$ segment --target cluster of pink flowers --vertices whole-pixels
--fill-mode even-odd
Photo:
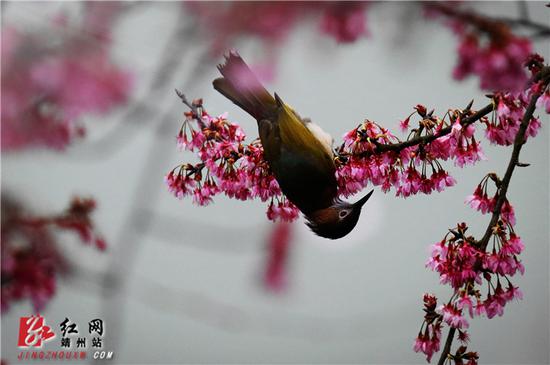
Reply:
[[[455,165],[462,167],[467,164],[472,164],[485,158],[479,143],[474,136],[475,129],[473,125],[462,126],[461,120],[473,112],[469,111],[465,113],[458,110],[449,111],[443,119],[436,117],[422,105],[416,105],[414,113],[400,123],[402,130],[409,130],[411,117],[415,115],[419,116],[418,128],[413,129],[409,134],[408,139],[442,135],[428,143],[422,143],[403,148],[399,146],[400,141],[390,132],[376,123],[368,120],[344,136],[344,142],[338,150],[337,163],[339,167],[337,174],[341,195],[348,196],[354,194],[368,184],[381,185],[383,191],[387,193],[393,186],[397,196],[407,197],[419,193],[429,194],[433,191],[441,191],[456,184],[454,178],[448,174],[438,160],[454,160]],[[440,133],[445,128],[450,128],[449,133]]]
[[[467,348],[466,344],[469,340],[469,334],[461,328],[467,328],[468,324],[463,317],[460,310],[451,304],[437,306],[437,299],[434,295],[426,293],[423,298],[425,314],[423,323],[413,346],[414,352],[421,352],[425,354],[428,362],[430,362],[433,355],[440,350],[441,342],[441,331],[444,322],[457,329],[459,341],[464,345],[457,350],[455,354],[450,355],[456,364],[477,365],[477,361],[479,357],[476,352],[466,352]]]
[[[523,68],[523,64],[532,51],[531,43],[529,39],[515,36],[511,34],[504,40],[489,40],[488,44],[480,45],[480,40],[478,35],[474,34],[463,34],[458,47],[458,62],[453,72],[453,76],[458,80],[461,80],[472,74],[477,75],[480,79],[480,88],[487,90],[502,90],[517,91],[522,90],[528,80],[526,72]]]
[[[256,36],[273,44],[284,40],[293,29],[304,21],[312,17],[320,18],[319,23],[319,28],[322,33],[334,37],[338,42],[347,43],[356,41],[358,38],[367,34],[366,23],[366,2],[239,2],[227,3],[222,6],[212,3],[197,3],[193,2],[185,4],[198,20],[205,25],[213,40],[212,48],[216,53],[228,48],[234,38],[250,35]]]
[[[340,43],[349,43],[354,42],[360,37],[368,34],[366,26],[366,15],[365,10],[368,3],[362,2],[337,2],[325,8],[321,20],[320,27],[322,32],[333,37]]]
[[[491,121],[486,121],[486,136],[492,143],[505,146],[513,144],[516,135],[518,131],[524,114],[530,99],[538,84],[534,84],[532,88],[520,93],[495,93],[494,98],[497,107],[494,115]],[[538,117],[533,116],[530,121],[527,129],[526,138],[536,136],[541,126],[541,123]],[[544,101],[544,98],[540,98]],[[550,96],[545,97],[550,98]]]
[[[460,331],[459,338],[469,338],[465,330],[469,325],[465,312],[471,317],[485,315],[489,318],[503,315],[504,307],[510,301],[522,298],[522,291],[511,282],[511,277],[518,273],[524,274],[524,267],[518,257],[523,250],[524,246],[520,238],[514,231],[515,219],[514,210],[511,204],[505,200],[500,213],[497,225],[492,228],[490,241],[491,247],[484,247],[483,243],[465,234],[468,228],[465,223],[459,224],[440,241],[432,246],[431,254],[426,266],[440,274],[440,283],[449,285],[454,289],[454,293],[448,303],[435,308],[439,325],[445,324]],[[490,199],[486,189],[491,180],[499,187],[500,182],[496,174],[488,174],[480,183],[473,194],[466,201],[471,207],[483,213],[493,213],[499,190]],[[439,345],[433,344],[422,347],[417,344],[426,342],[424,333],[416,339],[414,350],[423,352],[429,361],[434,352],[438,351]],[[461,347],[455,356],[461,351],[464,356],[466,347]],[[481,292],[483,287],[487,287],[486,293]]]
[[[493,172],[484,177],[480,183],[476,188],[473,194],[467,197],[466,202],[469,205],[474,209],[479,211],[484,214],[493,212],[496,201],[497,195],[490,197],[487,191],[489,181],[491,180],[499,184],[498,178]],[[511,227],[515,225],[516,221],[513,207],[505,197],[504,203],[501,209],[500,216],[503,222]]]
[[[2,127],[2,150],[14,150],[34,146],[61,149],[65,148],[73,138],[84,135],[84,128],[77,123],[81,116],[92,113],[104,114],[127,100],[130,91],[131,79],[129,73],[116,66],[110,59],[108,36],[111,22],[99,22],[97,13],[109,11],[113,19],[117,4],[94,4],[87,7],[83,23],[79,26],[69,25],[66,18],[60,18],[46,31],[37,31],[26,33],[9,26],[2,28],[2,107],[1,111]]]
[[[423,309],[431,314],[425,316],[424,323],[433,333],[436,327],[439,332],[444,324],[458,331],[460,340],[464,342],[469,338],[465,329],[469,327],[466,312],[471,317],[485,315],[489,318],[503,315],[505,305],[512,300],[522,298],[522,291],[512,283],[511,278],[518,273],[524,274],[524,266],[518,257],[524,248],[523,242],[514,230],[516,219],[514,209],[501,189],[503,183],[495,173],[490,173],[483,178],[474,191],[466,200],[467,204],[483,214],[491,213],[495,223],[480,242],[465,234],[468,228],[465,223],[458,224],[456,229],[450,230],[442,240],[432,246],[431,254],[426,266],[440,274],[440,283],[450,285],[453,289],[453,294],[448,303],[437,307],[434,303],[429,310]],[[525,64],[532,74],[533,81],[524,92],[495,92],[493,99],[496,109],[492,119],[482,118],[481,122],[487,126],[486,136],[492,143],[509,146],[514,143],[533,95],[542,95],[539,99],[537,105],[546,105],[548,90],[541,89],[548,86],[539,81],[536,74],[542,70],[544,60],[538,55],[530,55]],[[414,351],[425,353],[429,362],[435,352],[439,351],[439,336],[432,335],[427,330],[419,334],[414,345]],[[467,359],[469,364],[477,364],[477,354],[466,352],[466,346],[461,346],[456,353],[448,355],[458,364]],[[539,119],[533,115],[526,123],[525,139],[536,136],[541,125]],[[493,183],[497,190],[493,195],[487,191]],[[435,298],[430,297],[430,303],[435,302]],[[500,210],[496,211],[498,205]]]
[[[467,307],[471,316],[487,313],[490,319],[493,314],[485,311],[489,307],[494,308],[481,300],[481,294],[474,289],[475,284],[482,284],[483,280],[489,282],[489,295],[492,289],[501,288],[501,280],[505,280],[508,285],[508,289],[505,293],[508,300],[521,295],[518,289],[512,285],[509,278],[519,272],[523,274],[524,268],[517,256],[523,249],[523,244],[520,238],[514,233],[512,228],[505,228],[505,222],[501,219],[493,232],[493,246],[491,251],[486,251],[473,238],[464,236],[467,226],[463,223],[458,225],[456,230],[452,230],[443,240],[433,245],[431,256],[426,264],[429,268],[439,273],[441,283],[451,285],[455,291],[457,308],[461,309]],[[490,294],[486,299],[491,302]]]
[[[427,355],[427,361],[431,361],[432,355],[440,350],[441,334],[441,315],[436,313],[437,299],[434,295],[426,293],[423,299],[425,316],[420,330],[414,344],[413,349],[416,352],[421,352]]]
[[[1,266],[2,283],[1,288],[1,305],[2,311],[7,310],[12,302],[30,299],[36,312],[40,312],[55,293],[57,276],[66,272],[70,265],[57,248],[55,231],[72,231],[77,233],[82,241],[87,244],[93,243],[100,250],[106,250],[106,243],[95,231],[90,215],[95,207],[95,202],[90,199],[75,198],[68,209],[64,213],[53,216],[32,216],[25,212],[19,204],[9,199],[4,195],[2,199],[2,227],[0,244],[2,261]]]
[[[417,105],[414,112],[406,119],[407,128],[413,115],[419,115],[418,127],[409,133],[409,139],[442,135],[428,143],[399,148],[399,139],[386,129],[374,122],[367,120],[344,136],[344,142],[336,152],[337,178],[339,185],[339,194],[347,197],[359,191],[368,184],[381,185],[383,191],[388,192],[393,186],[397,196],[407,197],[419,193],[429,194],[433,191],[441,191],[456,184],[455,179],[446,172],[439,161],[453,159],[456,165],[462,167],[466,164],[472,164],[484,158],[479,143],[474,136],[474,125],[461,125],[461,120],[474,112],[454,110],[448,112],[442,120],[421,105]],[[192,112],[186,113],[184,122],[177,137],[177,143],[180,149],[195,152],[201,162],[194,164],[184,163],[171,170],[164,178],[169,190],[178,198],[191,195],[197,205],[207,205],[212,201],[212,197],[223,192],[227,196],[241,200],[258,198],[264,201],[270,201],[267,213],[269,219],[290,221],[298,217],[298,210],[283,195],[263,156],[263,150],[259,139],[245,145],[245,134],[239,126],[228,121],[225,114],[212,118],[202,107],[202,101],[197,99],[196,104],[201,114],[200,118]],[[440,132],[446,128],[446,133]]]
[[[507,146],[513,144],[516,135],[532,95],[541,91],[542,86],[541,81],[537,82],[532,82],[530,86],[524,90],[519,92],[495,92],[493,99],[496,106],[496,110],[491,119],[484,120],[486,127],[486,138],[495,144]],[[537,54],[532,54],[527,59],[525,64],[530,71],[533,79],[540,70],[544,63],[544,58]],[[525,138],[535,137],[541,127],[541,123],[539,117],[533,116],[529,122]],[[547,89],[539,98],[537,102],[537,107],[543,107],[547,113],[550,113],[550,90]]]
[[[291,221],[297,218],[299,213],[298,209],[284,197],[267,163],[263,158],[263,149],[258,139],[248,144],[243,143],[246,137],[241,127],[227,120],[225,114],[218,117],[211,117],[202,107],[202,101],[196,101],[196,105],[200,111],[200,117],[191,112],[185,114],[185,119],[178,135],[177,142],[180,149],[196,153],[201,162],[194,164],[183,164],[173,169],[166,175],[165,180],[170,192],[180,199],[192,194],[194,202],[199,205],[207,205],[212,201],[212,197],[223,192],[226,196],[241,200],[245,200],[257,198],[265,202],[269,201],[267,213],[268,219],[273,220]]]
[[[461,314],[461,310],[450,304],[437,306],[437,299],[434,295],[426,293],[423,298],[423,302],[424,306],[423,310],[425,313],[423,323],[413,346],[414,352],[421,352],[425,354],[429,363],[433,355],[440,350],[441,342],[441,331],[444,322],[457,329],[459,340],[465,345],[469,340],[468,333],[463,329],[468,327],[468,323]],[[477,365],[478,356],[476,352],[466,352],[467,347],[464,345],[459,348],[455,354],[451,355],[456,364]]]
[[[480,87],[487,90],[514,91],[522,91],[525,87],[528,77],[523,65],[532,51],[532,45],[530,39],[514,35],[506,24],[500,21],[485,17],[468,10],[464,10],[460,3],[445,4],[431,3],[425,6],[429,15],[436,16],[440,15],[445,17],[449,26],[460,39],[457,51],[458,61],[453,72],[454,79],[461,80],[471,75],[477,75],[480,79]]]
[[[402,148],[399,139],[386,129],[374,122],[367,120],[344,136],[344,143],[337,149],[335,160],[337,167],[336,175],[339,186],[339,194],[347,197],[363,189],[367,184],[380,185],[385,193],[394,187],[397,196],[407,197],[419,193],[429,194],[433,191],[441,191],[456,184],[455,180],[441,165],[440,160],[454,160],[455,165],[462,167],[466,164],[472,164],[484,158],[479,142],[474,137],[474,124],[462,124],[461,120],[471,115],[474,111],[449,110],[443,119],[435,116],[422,105],[417,105],[414,112],[401,124],[408,129],[413,116],[419,116],[418,127],[411,130],[405,143],[411,139],[432,138],[430,142],[413,144]],[[279,219],[290,221],[298,217],[298,210],[283,195],[263,156],[263,149],[259,140],[244,144],[245,134],[239,126],[228,121],[225,114],[213,118],[202,107],[202,100],[197,100],[195,105],[200,111],[186,113],[184,122],[177,137],[179,149],[194,152],[201,161],[195,164],[183,163],[166,174],[165,180],[170,192],[180,199],[190,195],[197,205],[208,205],[215,195],[222,193],[232,198],[243,200],[258,198],[263,201],[270,201],[267,213],[269,220]]]

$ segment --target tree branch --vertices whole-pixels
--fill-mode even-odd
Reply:
[[[500,216],[501,209],[506,199],[506,195],[513,172],[516,167],[519,163],[519,155],[522,147],[525,142],[525,134],[531,119],[532,118],[536,108],[536,103],[538,99],[542,94],[550,81],[550,67],[545,67],[541,72],[542,82],[544,86],[540,88],[539,92],[533,94],[527,107],[517,134],[514,141],[514,145],[511,157],[503,179],[500,186],[497,201],[494,208],[490,222],[483,237],[479,242],[480,249],[485,250],[492,233],[492,229],[497,223]]]
[[[514,141],[514,145],[511,157],[505,174],[500,185],[498,197],[492,215],[490,222],[482,239],[478,243],[481,251],[485,251],[492,233],[492,229],[497,223],[500,216],[501,209],[506,199],[506,195],[513,172],[519,161],[519,156],[521,149],[525,142],[525,134],[536,108],[536,103],[550,82],[550,67],[546,66],[538,75],[542,81],[543,87],[539,88],[539,91],[533,94],[521,122],[520,127]],[[456,330],[455,328],[451,327],[448,334],[443,351],[437,365],[443,365],[447,359],[449,354]]]
[[[499,18],[495,18],[495,20],[506,24],[511,27],[516,27],[520,26],[525,28],[529,28],[537,32],[537,35],[542,36],[546,36],[550,35],[550,26],[532,21],[528,19],[524,18],[509,18],[501,17]]]
[[[423,136],[415,138],[402,142],[391,144],[384,144],[376,143],[376,152],[382,152],[393,151],[398,152],[405,148],[421,144],[425,144],[450,133],[452,129],[452,125],[442,129],[436,134]],[[474,123],[494,110],[494,105],[492,104],[487,105],[470,116],[465,118],[461,122],[461,126],[467,126]],[[364,151],[356,155],[363,158],[373,153],[369,151]]]
[[[490,34],[507,34],[510,30],[505,28],[522,27],[536,31],[538,36],[550,36],[550,27],[545,24],[534,22],[524,15],[520,18],[494,17],[479,14],[471,10],[463,10],[451,5],[445,4],[441,2],[435,2],[428,4],[428,7],[444,15],[464,22],[476,26],[477,28]]]
[[[446,340],[445,345],[440,358],[438,362],[438,365],[443,365],[448,358],[448,354],[449,354],[456,330],[456,328],[452,327],[449,330],[449,332]]]

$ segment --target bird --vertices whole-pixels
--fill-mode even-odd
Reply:
[[[303,213],[307,225],[316,235],[330,239],[340,239],[353,230],[357,223],[363,206],[371,197],[373,190],[354,203],[344,201],[338,197],[337,190],[336,168],[332,147],[332,137],[309,119],[303,118],[281,99],[277,93],[270,94],[236,51],[232,51],[224,56],[225,62],[217,66],[222,76],[213,80],[213,88],[257,120],[259,136],[264,150],[264,157],[268,164],[284,195]]]

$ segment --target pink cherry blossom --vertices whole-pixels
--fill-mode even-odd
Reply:
[[[532,94],[537,91],[539,84],[534,84],[525,91],[517,93],[495,93],[494,99],[497,105],[496,116],[490,121],[486,121],[486,136],[492,143],[507,146],[512,144],[518,131],[524,114]],[[541,125],[540,121],[538,117],[533,117],[529,123],[526,135],[526,139],[537,135]]]
[[[483,189],[480,183],[473,194],[467,197],[466,202],[469,205],[474,209],[479,211],[485,214],[493,211],[495,203],[495,197],[489,198],[487,192]]]
[[[446,23],[460,39],[457,49],[458,62],[453,71],[453,77],[459,81],[471,75],[476,75],[480,80],[480,87],[486,90],[513,91],[521,91],[527,86],[528,76],[524,66],[532,51],[532,45],[530,39],[514,35],[506,24],[497,20],[490,19],[466,10],[459,4],[435,4],[431,3],[426,5],[432,17],[439,16],[445,17]]]
[[[292,221],[299,217],[299,210],[283,196],[278,184],[263,157],[263,148],[257,140],[245,145],[246,135],[238,125],[227,121],[227,114],[223,114],[217,117],[210,116],[202,107],[201,100],[196,100],[197,105],[201,112],[200,117],[191,113],[184,113],[185,119],[176,139],[179,149],[194,152],[201,162],[194,164],[185,163],[170,171],[165,177],[165,183],[168,187],[169,192],[180,199],[186,196],[191,195],[195,204],[203,206],[210,204],[215,196],[222,193],[231,198],[245,200],[257,198],[264,202],[269,201],[267,215],[270,220]]]
[[[425,315],[422,327],[414,343],[413,348],[414,352],[421,352],[425,354],[428,362],[430,361],[434,353],[438,352],[440,348],[441,336],[441,326],[442,316],[436,313],[437,302],[437,298],[430,294],[426,293],[423,298]]]
[[[515,216],[514,209],[507,199],[506,199],[503,204],[501,210],[501,214],[500,216],[503,221],[511,226],[513,226],[516,224],[516,220]]]
[[[331,36],[341,43],[352,43],[367,34],[366,17],[367,2],[329,2],[235,2],[219,6],[213,3],[186,2],[185,7],[197,18],[207,37],[211,42],[211,49],[217,53],[223,52],[237,37],[253,37],[258,38],[271,47],[282,44],[293,30],[300,25],[317,22],[319,31],[323,35]]]
[[[504,296],[505,296],[507,301],[511,301],[515,299],[523,299],[523,294],[521,290],[517,287],[516,287],[511,284],[508,287],[507,291],[505,291]]]
[[[489,294],[484,304],[486,314],[489,319],[493,318],[497,315],[502,316],[504,312],[504,307],[507,301],[507,297],[506,297],[505,293],[499,285],[493,294]]]
[[[400,121],[399,125],[402,132],[405,133],[409,128],[410,116]]]
[[[442,315],[445,322],[450,326],[458,329],[462,329],[470,327],[468,321],[464,318],[462,314],[462,310],[458,309],[453,305],[450,304],[440,305],[436,311]]]
[[[516,235],[513,231],[510,235],[509,240],[502,243],[501,252],[506,255],[518,255],[523,251],[524,247],[524,245],[520,237]]]
[[[340,43],[348,43],[355,42],[359,37],[364,35],[367,33],[366,26],[366,19],[365,8],[367,4],[362,2],[355,2],[349,3],[341,2],[329,5],[326,9],[321,19],[320,26],[322,32],[332,36]]]
[[[457,300],[456,305],[457,309],[464,310],[462,309],[467,309],[469,314],[473,319],[474,313],[474,304],[471,297],[465,294],[464,294]]]
[[[112,8],[110,4],[98,5],[86,7],[85,19],[89,19],[88,28],[84,29],[71,27],[63,22],[52,25],[53,29],[41,30],[29,33],[7,26],[2,29],[2,75],[2,150],[14,150],[30,147],[45,147],[63,150],[73,139],[84,135],[84,129],[78,120],[85,114],[105,114],[127,101],[131,86],[131,78],[129,73],[113,63],[109,54],[109,44],[107,35],[110,31],[110,23],[100,30],[91,26],[97,22],[91,20],[92,14],[104,7]],[[56,42],[46,39],[46,34],[55,34]],[[87,38],[82,36],[82,31],[91,35]]]
[[[426,334],[419,334],[415,341],[413,348],[414,352],[423,352],[426,356],[426,360],[430,363],[433,354],[439,351],[440,343],[440,331],[433,331],[433,335],[431,337]]]
[[[299,210],[294,206],[286,199],[283,200],[276,203],[271,203],[268,208],[267,215],[268,219],[273,220],[280,220],[284,222],[290,222],[298,218]]]

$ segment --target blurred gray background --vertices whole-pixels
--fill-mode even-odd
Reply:
[[[115,352],[113,363],[425,363],[424,357],[411,350],[422,321],[422,293],[431,292],[446,301],[451,289],[438,283],[438,276],[424,267],[430,245],[441,239],[448,229],[465,220],[475,236],[482,234],[489,218],[475,213],[463,203],[487,171],[503,173],[512,150],[483,143],[488,160],[462,170],[449,167],[459,184],[442,193],[403,199],[376,190],[354,231],[342,240],[328,241],[312,235],[300,219],[294,226],[288,290],[279,295],[264,291],[260,283],[271,224],[265,219],[265,204],[217,198],[209,207],[195,207],[188,198],[180,202],[168,193],[162,178],[169,169],[192,156],[176,151],[175,139],[185,110],[172,91],[177,86],[191,98],[203,96],[206,108],[214,115],[229,111],[229,119],[242,125],[251,137],[257,136],[254,120],[213,90],[210,83],[217,75],[216,64],[222,60],[206,57],[207,45],[190,36],[174,36],[174,32],[193,23],[179,3],[137,3],[117,26],[112,50],[118,63],[135,72],[136,86],[129,105],[103,118],[87,118],[88,136],[64,153],[37,151],[2,155],[2,187],[19,195],[41,212],[61,211],[73,194],[92,195],[99,204],[94,220],[111,245],[105,254],[82,246],[71,234],[63,238],[64,250],[77,267],[74,275],[59,283],[58,293],[42,315],[57,326],[66,316],[83,325],[91,318],[103,318],[106,324],[105,348]],[[450,78],[455,59],[456,37],[440,24],[425,20],[413,3],[382,3],[369,8],[368,27],[372,36],[350,45],[337,45],[334,39],[318,36],[316,25],[305,22],[278,51],[277,77],[267,88],[277,92],[301,114],[312,118],[338,140],[366,117],[398,132],[398,123],[420,102],[442,115],[448,107],[464,107],[473,97],[477,108],[489,103],[473,78],[459,84]],[[524,293],[524,301],[507,304],[503,318],[477,318],[470,321],[471,350],[479,351],[481,363],[538,364],[549,363],[549,119],[541,113],[543,126],[538,137],[528,142],[520,159],[532,165],[515,171],[508,197],[516,209],[517,231],[527,246],[522,257],[527,273],[513,280]],[[62,8],[77,14],[82,3],[9,3],[3,9],[2,22],[23,27],[39,27]],[[16,336],[19,317],[31,313],[30,304],[14,305],[2,318],[2,358],[17,364]],[[233,45],[252,64],[266,58],[261,42],[245,41]],[[516,3],[489,2],[475,5],[488,14],[518,16]],[[150,91],[156,68],[172,54],[171,75],[160,90]],[[528,3],[532,18],[547,24],[550,10],[541,2]],[[134,103],[144,103],[147,109],[129,121],[122,121]],[[547,41],[535,45],[548,61],[550,54]]]

